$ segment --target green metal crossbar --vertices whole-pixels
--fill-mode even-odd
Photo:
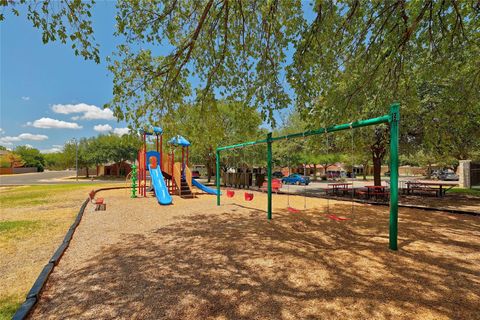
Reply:
[[[313,130],[276,137],[272,137],[272,133],[268,133],[266,139],[247,142],[228,146],[220,147],[216,149],[216,176],[217,198],[217,205],[220,205],[220,152],[226,150],[261,144],[267,144],[267,181],[268,185],[267,192],[267,217],[270,221],[272,217],[272,143],[276,141],[310,136],[375,125],[384,123],[388,123],[390,127],[390,179],[391,183],[390,190],[390,216],[389,239],[389,248],[397,251],[398,227],[398,159],[399,137],[400,103],[395,103],[390,106],[390,110],[389,114],[375,118],[357,121]]]

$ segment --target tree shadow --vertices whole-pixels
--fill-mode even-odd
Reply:
[[[359,206],[352,211],[350,204],[336,204],[331,207],[329,213],[348,218],[342,222],[329,219],[325,208],[313,208],[297,213],[291,213],[284,209],[275,211],[273,221],[265,220],[265,211],[238,205],[224,214],[208,214],[185,217],[169,225],[145,234],[126,234],[122,241],[107,248],[72,273],[58,273],[34,313],[34,318],[52,317],[59,318],[225,319],[410,318],[438,317],[473,319],[479,315],[480,251],[480,220],[475,217],[457,217],[408,209],[400,209],[399,238],[400,250],[396,252],[388,250],[388,209],[375,206]]]

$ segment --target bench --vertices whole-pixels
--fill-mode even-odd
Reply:
[[[426,186],[414,185],[415,186],[411,186],[409,189],[412,194],[416,193],[414,192],[416,191],[421,194],[425,194],[434,193],[438,198],[440,189]]]
[[[276,179],[273,179],[272,182],[272,192],[278,193],[280,189],[281,187],[282,189],[282,184],[280,180]],[[267,192],[268,188],[268,183],[266,180],[262,185],[260,189],[263,192]]]
[[[390,192],[389,191],[386,191],[382,192],[374,192],[370,194],[373,198],[374,196],[376,201],[377,200],[380,198],[385,201],[389,199]]]
[[[95,198],[95,192],[93,189],[89,194],[90,201],[94,206],[94,211],[98,211],[100,210],[105,211],[106,209],[106,203],[104,199],[105,198]]]
[[[359,195],[360,199],[362,196],[363,198],[367,198],[368,194],[368,191],[364,190],[357,190],[356,189],[355,194]]]

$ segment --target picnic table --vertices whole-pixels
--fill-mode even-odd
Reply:
[[[329,183],[331,184],[327,184],[328,189],[326,190],[331,190],[332,194],[339,195],[343,195],[349,192],[350,188],[348,187],[353,184],[351,183]]]
[[[407,186],[406,191],[408,195],[412,194],[416,191],[420,193],[435,193],[436,197],[443,197],[447,191],[458,185],[457,183],[446,182],[440,181],[408,181],[404,183]]]
[[[387,186],[376,186],[368,185],[367,187],[366,185],[367,191],[367,197],[369,198],[374,196],[377,199],[380,195],[380,197],[385,198],[387,194],[386,187]]]
[[[368,185],[357,189],[359,190],[354,192],[360,196],[363,196],[367,199],[374,197],[377,199],[380,197],[382,198],[386,198],[389,193],[386,186],[376,186]]]

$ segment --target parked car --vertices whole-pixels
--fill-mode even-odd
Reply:
[[[439,179],[439,176],[442,174],[447,173],[446,171],[442,170],[432,170],[430,174],[430,178],[433,179]]]
[[[276,171],[272,173],[272,177],[275,178],[283,178],[284,176],[282,172],[280,171]]]
[[[459,176],[452,172],[443,172],[437,177],[441,180],[446,181],[457,181],[459,180]]]
[[[310,182],[310,178],[299,174],[292,174],[287,177],[282,178],[282,183],[285,184],[308,185]]]
[[[193,179],[197,179],[200,178],[200,174],[199,171],[192,171],[192,177]]]

